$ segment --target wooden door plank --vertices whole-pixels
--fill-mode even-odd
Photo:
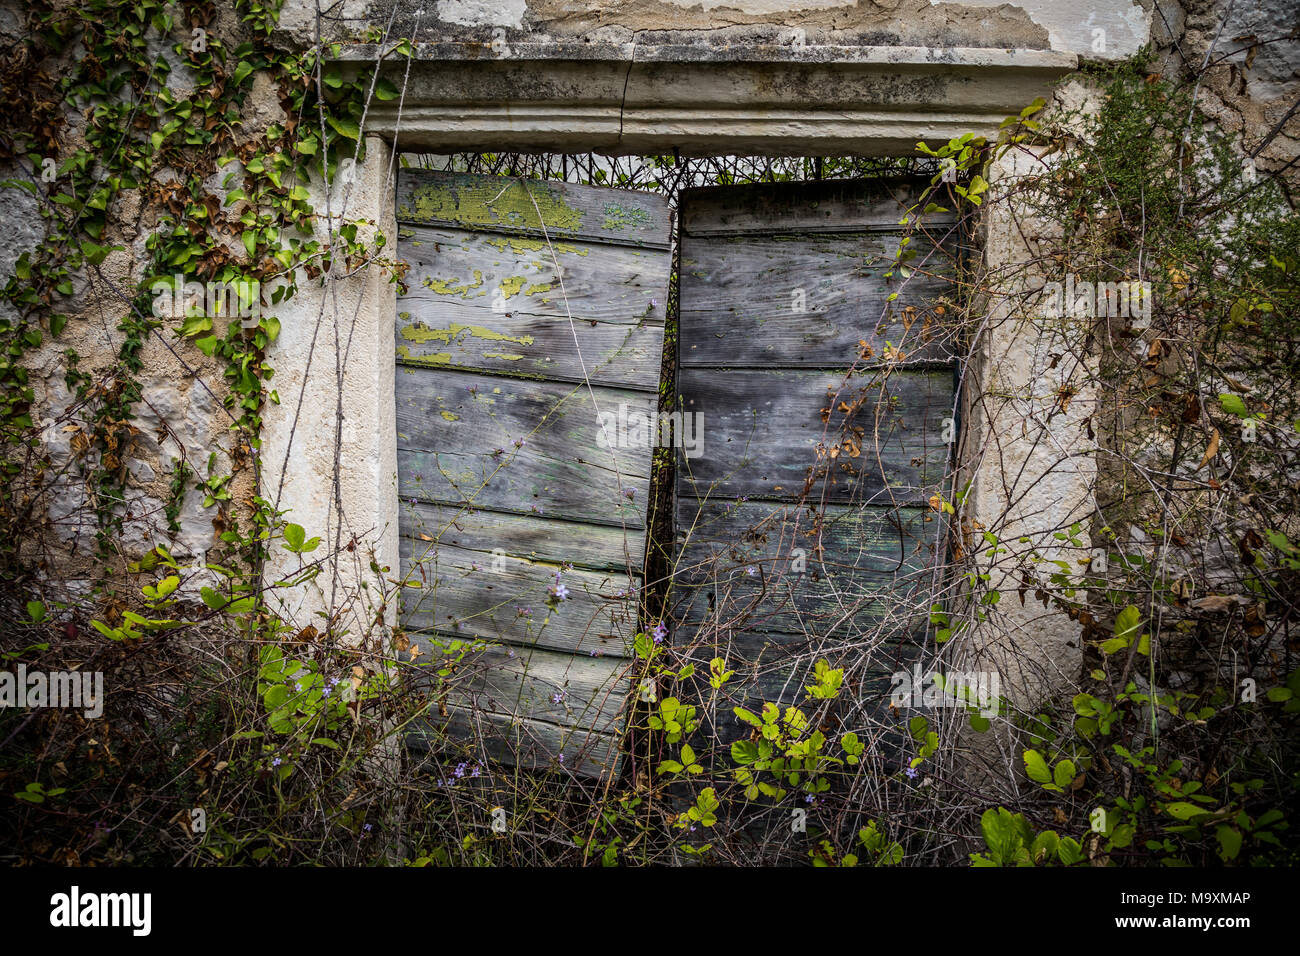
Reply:
[[[502,715],[576,727],[603,733],[617,733],[625,706],[630,662],[625,659],[580,657],[539,648],[517,649],[502,644],[467,654],[449,681],[429,675],[414,681],[413,686],[443,687],[438,698],[449,706],[490,711]]]
[[[600,447],[618,437],[602,434],[598,412],[616,413],[621,404],[647,417],[654,414],[658,396],[631,390],[523,380],[452,370],[417,369],[396,378],[400,498],[447,504],[470,503],[477,507],[556,517],[609,526],[644,527],[652,449]]]
[[[425,722],[414,724],[406,738],[413,749],[428,751],[446,746],[450,742],[467,742],[477,759],[495,761],[534,770],[561,769],[589,778],[605,778],[618,773],[620,736],[590,730],[507,716],[488,711],[451,707],[443,715],[434,706]]]
[[[948,361],[953,354],[952,327],[934,310],[956,291],[950,278],[939,273],[950,268],[951,258],[937,251],[927,267],[934,275],[914,271],[909,278],[883,276],[891,269],[898,240],[860,234],[803,237],[683,238],[681,265],[681,324],[689,333],[681,343],[682,366],[837,367],[881,360],[888,345],[914,361]]]
[[[670,248],[671,212],[665,197],[654,193],[474,174],[404,170],[397,183],[397,220],[403,223],[447,226],[510,235],[548,236],[552,239],[581,239],[662,249]]]
[[[808,234],[822,232],[850,232],[867,230],[900,231],[900,221],[928,183],[928,178],[898,178],[887,180],[839,180],[709,187],[684,191],[681,198],[683,236],[756,234],[778,232]],[[936,229],[956,220],[949,214],[932,213],[925,217]]]
[[[586,657],[628,657],[636,625],[635,593],[640,578],[618,573],[599,573],[575,569],[564,571],[560,579],[570,595],[552,611],[545,602],[555,581],[556,566],[506,556],[496,571],[480,552],[441,545],[436,548],[404,536],[399,541],[404,580],[412,583],[402,601],[402,626],[412,630],[434,630],[451,637],[505,642],[520,648],[544,647]]]
[[[930,509],[910,508],[894,512],[883,509],[828,505],[812,514],[807,507],[760,502],[730,503],[698,500],[683,496],[678,503],[679,537],[671,603],[675,620],[693,625],[711,619],[734,628],[852,638],[875,633],[891,623],[914,628],[917,609],[927,609],[935,550],[941,541]]]
[[[445,545],[480,554],[480,563],[490,567],[495,551],[507,556],[558,566],[568,563],[584,570],[638,573],[643,567],[646,537],[643,529],[605,526],[456,506],[435,505],[418,501],[413,505],[407,501],[402,503],[401,533],[426,551]]]
[[[809,486],[813,499],[897,507],[924,503],[944,474],[948,450],[942,438],[945,420],[953,415],[953,385],[950,371],[898,370],[886,376],[869,375],[847,379],[841,374],[788,369],[740,370],[682,368],[677,376],[684,412],[704,415],[704,452],[694,459],[679,458],[679,494],[707,497],[797,498]]]

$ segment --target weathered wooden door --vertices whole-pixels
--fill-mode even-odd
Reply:
[[[917,182],[893,180],[712,188],[687,192],[681,202],[680,314],[678,390],[683,413],[702,415],[704,449],[677,455],[677,545],[670,607],[678,643],[704,662],[718,655],[737,671],[712,729],[727,741],[748,732],[730,712],[733,705],[801,701],[818,659],[842,669],[856,711],[885,709],[891,673],[910,666],[925,628],[941,534],[929,500],[946,471],[954,425],[954,368],[942,302],[952,295],[955,240],[913,239],[918,255],[888,277],[901,237],[900,220],[921,188]],[[949,227],[939,216],[927,216],[928,226]]]
[[[651,447],[623,447],[599,426],[621,414],[653,415],[657,408],[670,261],[670,210],[655,194],[483,176],[404,171],[398,182],[399,255],[410,264],[396,334],[398,451],[405,628],[451,638],[491,640],[495,646],[467,657],[449,694],[431,709],[431,720],[478,742],[488,756],[527,766],[563,766],[593,777],[615,768],[645,542]]]

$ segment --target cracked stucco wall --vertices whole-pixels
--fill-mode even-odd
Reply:
[[[538,43],[581,37],[587,40],[621,42],[643,33],[697,40],[735,44],[737,56],[743,56],[746,42],[792,42],[795,30],[803,31],[798,40],[807,44],[1046,49],[1104,59],[1131,57],[1148,38],[1151,21],[1151,0],[1096,0],[1086,5],[1052,0],[1023,0],[1018,5],[997,0],[968,0],[962,3],[939,0],[635,0],[596,0],[582,4],[566,0],[407,0],[351,0],[342,4],[333,26],[339,36],[391,23],[396,34],[418,33],[418,39],[481,39],[484,29],[502,28],[508,41]],[[305,35],[314,29],[314,3],[290,0],[281,22],[287,30]]]

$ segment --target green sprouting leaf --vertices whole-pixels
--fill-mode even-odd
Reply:
[[[293,523],[288,523],[284,530],[285,546],[288,550],[297,551],[301,549],[306,539],[305,529],[301,526]]]
[[[1024,750],[1023,757],[1025,766],[1030,779],[1041,784],[1048,784],[1052,782],[1052,774],[1042,754],[1034,749]]]
[[[85,239],[81,244],[81,251],[88,264],[93,266],[101,264],[114,247],[103,246]]]
[[[1053,780],[1056,785],[1064,789],[1070,785],[1076,775],[1076,769],[1074,763],[1070,760],[1066,759],[1057,763],[1053,771]]]
[[[1116,637],[1125,640],[1125,646],[1136,636],[1141,624],[1141,612],[1135,605],[1128,605],[1117,614],[1114,631]]]
[[[1216,834],[1224,859],[1231,860],[1236,859],[1241,849],[1243,837],[1240,831],[1233,827],[1226,825],[1221,825],[1216,829]]]
[[[1218,395],[1221,407],[1225,413],[1235,415],[1243,418],[1248,416],[1248,412],[1244,402],[1239,396],[1229,393],[1221,393]]]
[[[347,117],[337,117],[332,115],[328,117],[328,124],[337,132],[341,135],[349,139],[355,140],[359,139],[360,133],[360,127],[355,121]]]
[[[47,612],[46,607],[43,603],[37,600],[26,602],[26,610],[29,617],[34,623],[40,623],[45,620]]]
[[[1175,802],[1165,806],[1165,810],[1176,819],[1185,821],[1195,816],[1204,814],[1208,812],[1204,809],[1188,802]]]
[[[234,85],[239,86],[253,71],[253,66],[247,61],[240,61],[232,77]]]

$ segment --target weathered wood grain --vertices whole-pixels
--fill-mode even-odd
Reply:
[[[623,676],[636,626],[649,492],[650,439],[629,447],[624,434],[608,428],[622,413],[653,420],[657,407],[670,263],[671,211],[658,195],[483,176],[405,171],[398,183],[399,255],[408,265],[396,328],[398,465],[404,627],[501,643],[467,663],[426,731],[441,723],[452,736],[476,735],[486,755],[523,766],[554,766],[563,756],[567,768],[586,775],[613,770],[627,686]],[[560,568],[559,581],[569,592],[552,610],[547,602]]]
[[[938,534],[932,511],[915,508],[892,510],[833,505],[813,511],[806,507],[762,502],[735,503],[703,502],[684,496],[678,500],[678,545],[670,604],[676,621],[692,624],[713,621],[730,628],[854,639],[898,628],[923,631]]]
[[[681,261],[681,364],[685,366],[841,367],[880,360],[888,343],[912,360],[947,361],[954,355],[953,326],[943,315],[951,315],[955,284],[942,271],[951,271],[951,258],[936,250],[927,263],[905,280],[899,273],[886,280],[898,237],[860,234],[804,237],[683,237]],[[950,297],[947,308],[940,303],[942,296]]]
[[[552,240],[581,238],[609,243],[668,249],[672,215],[665,197],[652,193],[475,174],[449,173],[407,169],[397,180],[397,221],[427,225],[444,225],[503,234],[548,235]]]
[[[475,759],[490,760],[535,770],[560,768],[584,777],[601,778],[618,774],[620,737],[589,730],[497,714],[490,711],[447,707],[447,714],[441,714],[434,708],[426,720],[414,722],[405,740],[412,749],[428,752],[453,746],[461,752],[468,748]]]
[[[896,231],[909,206],[915,202],[929,180],[917,177],[867,180],[831,180],[816,182],[709,187],[683,191],[680,201],[683,234],[692,236],[751,234],[767,232],[811,233],[824,232],[849,232],[875,229]],[[949,214],[931,213],[925,220],[936,228],[955,219]]]
[[[567,242],[545,243],[540,240],[473,233],[460,230],[416,228],[401,247],[410,269],[405,277],[408,292],[398,298],[397,351],[400,363],[487,370],[564,381],[587,381],[653,391],[658,387],[669,262],[661,251]]]
[[[557,517],[611,526],[644,527],[651,448],[604,448],[599,443],[614,441],[618,436],[603,437],[597,410],[616,414],[621,403],[647,417],[655,412],[658,396],[629,390],[513,379],[447,369],[414,369],[396,376],[399,493],[403,499],[449,504],[471,503],[477,507]]]
[[[588,322],[595,320],[626,325],[663,323],[665,314],[664,292],[669,281],[670,263],[662,251],[602,245],[597,243],[560,241],[549,244],[542,240],[470,232],[458,229],[413,227],[405,231],[400,250],[409,268],[403,279],[408,292],[399,299],[399,310],[424,303],[441,305],[449,318],[470,324],[491,325],[485,311],[496,316],[507,312]]]
[[[845,685],[833,708],[837,714],[886,718],[891,674],[922,654],[935,567],[946,544],[928,500],[948,463],[944,421],[954,414],[951,331],[943,317],[957,290],[950,280],[959,243],[942,222],[930,238],[914,238],[922,271],[886,280],[900,236],[899,222],[923,183],[893,180],[864,183],[818,183],[693,191],[683,196],[678,389],[684,411],[704,415],[704,451],[698,458],[678,457],[674,574],[667,606],[675,645],[700,663],[719,655],[737,672],[705,724],[721,744],[747,736],[751,729],[733,716],[733,706],[802,705],[818,659],[845,671]],[[848,378],[848,365],[863,370]]]
[[[578,727],[602,733],[618,733],[626,700],[630,662],[622,659],[580,657],[543,649],[517,649],[506,646],[493,646],[467,655],[450,678],[446,680],[417,674],[407,685],[423,689],[433,688],[445,705],[489,711],[502,715]]]
[[[798,497],[810,481],[813,499],[894,506],[922,504],[945,473],[949,447],[942,441],[944,419],[953,415],[953,380],[950,371],[895,371],[887,376],[865,375],[846,380],[841,374],[785,369],[757,370],[713,370],[682,368],[677,379],[684,412],[704,415],[703,453],[694,459],[679,458],[678,493],[700,497]]]
[[[545,602],[555,581],[556,566],[506,556],[495,564],[488,555],[402,536],[399,545],[404,581],[401,622],[408,630],[434,630],[453,637],[506,642],[519,648],[542,647],[586,657],[628,657],[636,625],[635,591],[640,578],[618,573],[600,573],[575,569],[564,571],[560,579],[570,595],[552,611]]]
[[[639,528],[621,528],[456,506],[440,506],[418,501],[414,504],[402,502],[401,527],[404,536],[418,542],[423,550],[445,545],[480,554],[488,562],[498,549],[507,556],[559,566],[567,562],[585,570],[637,573],[642,569],[647,534]]]

